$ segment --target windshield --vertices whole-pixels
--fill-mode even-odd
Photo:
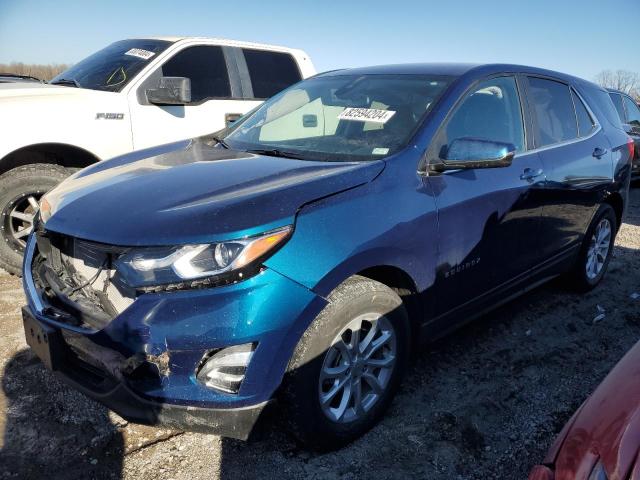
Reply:
[[[263,153],[270,153],[319,160],[344,161],[377,159],[391,154],[405,146],[426,114],[450,82],[450,77],[427,75],[334,75],[317,77],[298,83],[264,103],[256,112],[246,118],[224,138],[225,143],[232,148]]]
[[[156,40],[133,39],[116,42],[86,58],[52,79],[49,83],[72,86],[83,88],[118,92],[157,55],[166,49],[172,42]]]

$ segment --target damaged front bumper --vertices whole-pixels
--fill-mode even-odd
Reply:
[[[292,353],[302,333],[327,302],[311,291],[270,269],[239,283],[215,288],[142,294],[127,308],[102,328],[93,330],[67,324],[54,317],[33,280],[30,268],[24,268],[23,280],[28,304],[23,310],[27,341],[46,365],[74,387],[132,422],[213,433],[246,440],[264,408],[272,399],[281,382]],[[255,350],[238,392],[233,394],[207,387],[197,380],[196,375],[203,360],[217,350],[247,343],[255,344]],[[36,248],[35,242],[30,240],[25,253],[25,265],[31,265]],[[48,339],[43,347],[43,337]]]

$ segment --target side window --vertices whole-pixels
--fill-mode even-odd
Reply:
[[[624,99],[627,115],[627,123],[635,127],[640,127],[640,110],[636,104],[630,98],[625,96]]]
[[[281,52],[276,52],[248,49],[243,49],[244,55],[248,69],[253,89],[253,97],[259,99],[265,99],[270,97],[281,91],[302,79],[301,75],[296,62],[292,55]]]
[[[592,118],[584,104],[580,98],[572,88],[571,93],[576,113],[578,125],[578,132],[580,137],[584,137],[589,135],[593,131],[595,124]]]
[[[618,94],[611,93],[610,96],[616,109],[620,119],[622,123],[627,123],[623,104],[622,100],[622,96]]]
[[[438,146],[440,158],[445,159],[453,141],[461,138],[504,143],[514,145],[517,153],[524,150],[524,133],[522,116],[517,86],[514,77],[506,76],[495,78],[481,82],[463,101],[452,115],[443,132]]]
[[[217,46],[194,46],[181,51],[168,60],[161,68],[163,77],[188,77],[191,82],[191,92],[192,104],[212,98],[229,98],[231,95],[229,78],[222,48]]]
[[[578,131],[574,107],[568,85],[556,81],[532,77],[528,77],[529,89],[533,114],[536,120],[534,130],[536,147],[541,147],[574,139],[578,137]]]

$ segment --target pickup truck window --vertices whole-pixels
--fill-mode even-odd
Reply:
[[[187,48],[179,52],[162,65],[162,75],[168,77],[188,77],[191,82],[191,103],[196,103],[215,98],[227,98],[231,97],[230,83],[226,63],[221,46],[206,46],[202,45]]]
[[[253,97],[257,99],[265,99],[271,97],[280,91],[296,83],[302,79],[300,71],[294,58],[289,54],[281,52],[276,52],[261,50],[243,49],[243,52],[251,80],[253,91]]]
[[[106,91],[118,92],[148,64],[157,55],[165,50],[172,42],[160,40],[131,39],[116,42],[86,58],[52,79],[49,83],[81,88]]]

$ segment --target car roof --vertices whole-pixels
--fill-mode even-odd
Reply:
[[[618,94],[632,98],[631,95],[623,91],[611,88],[606,88],[606,89],[609,93],[613,93]]]
[[[389,74],[412,74],[437,75],[459,77],[467,75],[472,76],[483,76],[500,73],[522,73],[554,77],[572,83],[586,83],[596,85],[586,80],[563,73],[541,68],[521,65],[496,63],[490,64],[456,63],[412,63],[410,64],[400,64],[384,65],[336,70],[319,75],[322,76],[344,75]]]
[[[138,37],[128,38],[131,40],[160,40],[174,43],[181,42],[206,42],[224,46],[232,46],[244,48],[249,48],[284,51],[291,52],[300,52],[299,49],[275,45],[241,41],[215,37],[193,36],[147,36],[143,37]]]

